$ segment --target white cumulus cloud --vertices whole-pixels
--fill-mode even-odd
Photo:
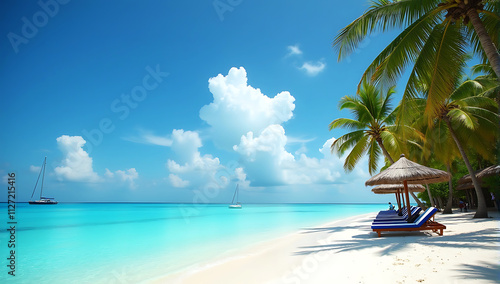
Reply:
[[[326,65],[325,63],[321,61],[316,61],[318,62],[305,62],[299,69],[303,70],[304,71],[310,76],[315,76],[325,69]]]
[[[183,188],[188,186],[189,185],[189,181],[186,181],[179,177],[178,175],[174,174],[170,174],[169,177],[170,182],[172,185],[173,186],[177,188]]]
[[[123,171],[124,170],[119,170],[115,171],[116,176],[123,182],[127,182],[131,188],[135,188],[136,186],[134,182],[139,176],[138,173],[135,168],[130,168],[130,169]]]
[[[93,170],[92,163],[92,159],[84,149],[83,151],[83,147],[86,142],[81,136],[73,136],[63,135],[56,139],[59,148],[64,156],[62,161],[62,165],[54,169],[56,175],[59,180],[79,181],[88,182],[98,182],[102,180]]]
[[[293,163],[294,157],[285,150],[286,140],[285,132],[282,126],[274,124],[269,126],[261,132],[259,136],[255,137],[253,132],[248,132],[247,135],[241,137],[240,145],[234,145],[234,150],[240,154],[247,174],[252,184],[256,186],[269,185],[276,185],[285,184],[283,167],[288,164]]]
[[[344,157],[338,157],[330,153],[330,146],[335,139],[333,138],[327,140],[319,150],[322,157],[319,158],[309,157],[304,153],[300,153],[293,155],[286,150],[287,140],[283,127],[279,125],[271,125],[256,137],[250,132],[246,135],[241,137],[240,144],[233,149],[241,155],[242,161],[247,178],[253,186],[293,185],[302,184],[322,184],[345,183],[354,177],[368,178],[369,177],[364,171],[357,169],[354,173],[347,175],[344,173],[343,166]]]
[[[207,185],[207,183],[215,181],[215,177],[218,170],[222,169],[219,159],[210,155],[202,155],[199,150],[202,146],[202,142],[197,132],[190,131],[186,131],[182,130],[173,130],[172,135],[172,143],[171,147],[174,153],[174,159],[169,159],[167,162],[167,168],[170,173],[169,180],[172,186],[177,187],[185,187],[190,186],[198,188]],[[221,186],[226,186],[224,182]]]
[[[128,184],[132,189],[136,188],[135,181],[137,178],[138,180],[139,175],[135,168],[131,168],[127,170],[123,171],[124,170],[118,170],[114,172],[110,171],[107,167],[105,170],[104,176],[108,182],[123,182]]]
[[[200,111],[200,118],[206,122],[211,126],[211,137],[217,145],[221,146],[227,149],[231,149],[233,145],[238,144],[241,136],[246,134],[250,131],[254,133],[259,133],[271,124],[280,124],[288,120],[292,117],[295,106],[294,102],[295,98],[286,91],[281,92],[272,98],[263,94],[260,89],[248,85],[246,71],[243,67],[237,68],[233,67],[229,71],[227,76],[220,74],[217,76],[209,79],[209,89],[213,96],[213,102],[208,105],[203,106]]]
[[[123,182],[128,184],[131,188],[135,188],[135,184],[134,181],[140,176],[134,167],[126,170],[118,170],[113,172],[106,168],[103,176],[99,176],[93,169],[93,160],[83,148],[86,142],[81,136],[74,136],[62,135],[56,139],[59,148],[64,156],[60,166],[56,167],[54,170],[56,177],[61,181],[92,182],[90,183],[103,182]],[[37,168],[32,166],[34,171]]]

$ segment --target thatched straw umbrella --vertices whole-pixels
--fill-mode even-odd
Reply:
[[[457,184],[466,184],[471,183],[472,185],[472,178],[471,180],[470,174],[467,174],[465,175],[457,181]],[[478,173],[479,175],[480,171],[475,171],[475,173],[474,173],[479,182],[480,182],[480,179],[478,179]]]
[[[467,199],[472,206],[474,206],[475,200],[474,196],[470,190],[475,188],[473,184],[469,173],[458,180],[456,190],[465,190]],[[500,165],[493,165],[482,170],[476,171],[475,175],[482,188],[484,186],[483,179],[491,176],[500,175]]]
[[[480,179],[481,179],[484,177],[499,175],[500,173],[500,165],[493,165],[482,170],[475,176]]]
[[[473,183],[471,182],[467,182],[469,183],[465,183],[459,184],[456,188],[456,190],[462,190],[473,189],[474,187]]]
[[[484,177],[494,176],[500,174],[500,165],[494,165],[481,170],[475,172],[476,178],[481,184]],[[472,183],[472,179],[468,173],[458,180],[457,185],[458,183],[457,190],[463,190],[475,188],[474,187]]]
[[[393,193],[395,194],[399,209],[403,208],[402,207],[401,204],[402,204],[400,195],[404,189],[404,185],[402,184],[385,184],[383,185],[379,185],[372,189],[372,192],[376,194],[389,194]],[[424,192],[425,188],[421,185],[414,184],[410,184],[407,189],[411,192]]]
[[[366,186],[372,185],[389,184],[399,184],[403,181],[407,205],[407,209],[409,213],[409,219],[411,216],[408,188],[408,184],[424,184],[448,181],[450,177],[449,173],[441,170],[430,168],[411,161],[405,158],[403,153],[399,160],[390,166],[385,170],[374,176],[365,182]]]
[[[397,193],[399,189],[400,190],[404,190],[404,185],[402,184],[385,184],[383,185],[379,185],[372,189],[372,191],[376,194],[386,194]],[[425,187],[419,184],[409,184],[407,189],[411,192],[423,192],[425,191]]]
[[[490,176],[499,175],[500,173],[500,165],[493,165],[481,170],[476,171],[475,174],[476,178],[480,180],[481,178]],[[469,183],[471,182],[471,178],[469,174],[467,174],[458,180],[458,184],[464,184]]]

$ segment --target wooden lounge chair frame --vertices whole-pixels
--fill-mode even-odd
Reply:
[[[381,232],[386,231],[418,231],[431,230],[439,235],[443,236],[443,230],[446,229],[446,226],[437,222],[433,221],[427,221],[426,223],[421,226],[417,228],[397,228],[377,229],[373,229],[374,232],[377,232],[379,238],[380,236],[381,238]]]
[[[373,228],[373,232],[377,232],[379,238],[380,236],[381,238],[381,232],[390,231],[418,231],[431,230],[439,235],[443,235],[443,230],[446,229],[446,226],[437,222],[434,221],[434,216],[435,212],[434,212],[430,218],[424,223],[420,226],[419,227],[415,227],[389,228]],[[433,220],[429,220],[432,218]]]

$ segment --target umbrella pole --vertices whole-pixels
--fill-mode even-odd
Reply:
[[[400,216],[404,215],[403,214],[403,209],[405,206],[405,202],[404,195],[402,190],[398,190],[400,198],[401,204]]]
[[[401,211],[401,202],[399,194],[399,190],[396,190],[396,198],[398,206],[398,210]]]
[[[398,209],[399,207],[399,202],[397,194],[397,192],[395,194],[396,202],[398,205]]]
[[[404,183],[405,193],[407,203],[408,219],[409,221],[411,217],[411,215],[410,204],[409,197],[407,181],[405,179]]]

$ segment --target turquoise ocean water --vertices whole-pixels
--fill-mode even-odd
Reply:
[[[16,268],[14,277],[8,275],[7,259],[10,255],[8,245],[9,238],[7,204],[0,204],[0,247],[0,283],[136,283],[192,267],[215,258],[237,255],[238,251],[260,242],[283,236],[302,228],[309,228],[342,218],[386,209],[386,204],[380,204],[244,204],[242,210],[230,209],[224,204],[203,205],[181,204],[121,204],[117,203],[83,204],[66,204],[62,203],[54,206],[38,206],[23,204],[16,204]]]

